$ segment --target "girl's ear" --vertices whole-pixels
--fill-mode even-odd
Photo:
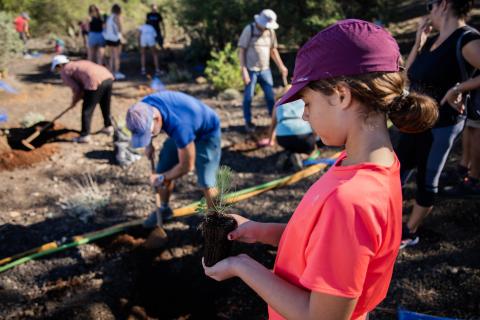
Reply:
[[[338,83],[337,83],[335,88],[335,92],[331,97],[331,104],[340,107],[341,109],[345,109],[349,107],[351,105],[352,97],[351,90],[349,86],[344,82],[340,82]]]

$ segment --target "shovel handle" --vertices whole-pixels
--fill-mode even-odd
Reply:
[[[35,139],[43,132],[51,126],[53,125],[53,123],[61,117],[71,109],[73,108],[70,105],[68,108],[63,111],[58,115],[50,122],[44,126],[39,130],[37,130],[31,135],[27,138],[23,140],[25,142],[29,144]]]

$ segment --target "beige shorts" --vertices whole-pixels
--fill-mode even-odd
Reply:
[[[479,128],[480,130],[480,120],[475,120],[467,119],[466,122],[466,126],[468,127],[475,128]]]

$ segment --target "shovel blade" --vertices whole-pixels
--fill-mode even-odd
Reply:
[[[144,244],[144,247],[149,250],[162,248],[166,244],[168,240],[167,235],[164,229],[160,227],[157,226],[150,234]]]

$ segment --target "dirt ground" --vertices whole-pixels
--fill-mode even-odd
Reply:
[[[202,240],[197,228],[200,221],[198,215],[167,222],[168,243],[163,250],[145,251],[140,245],[149,233],[141,228],[133,228],[129,232],[21,265],[0,275],[0,319],[6,319],[246,319],[266,319],[268,310],[262,300],[238,279],[218,283],[205,277],[201,266]],[[44,145],[50,153],[31,166],[4,167],[0,174],[0,259],[53,240],[59,240],[129,220],[144,217],[154,208],[154,198],[148,184],[149,166],[145,158],[124,169],[113,164],[113,148],[111,138],[98,133],[90,145],[77,145],[69,141],[80,128],[80,106],[58,122],[70,132],[67,138]],[[372,314],[372,319],[393,319],[398,307],[439,316],[480,319],[480,201],[441,200],[420,232],[420,245],[400,252],[387,298]],[[277,148],[252,150],[253,137],[243,134],[241,101],[220,101],[207,84],[182,83],[169,85],[170,89],[181,90],[201,98],[219,113],[222,123],[222,163],[231,167],[235,171],[236,190],[272,180],[290,173],[275,166],[281,150]],[[1,127],[18,128],[24,114],[29,111],[39,112],[49,120],[69,104],[71,91],[60,84],[60,80],[47,72],[50,56],[45,55],[37,59],[19,61],[11,68],[16,76],[16,85],[22,92],[18,95],[0,94],[0,108],[7,111],[10,121]],[[297,184],[266,193],[234,205],[232,211],[260,221],[286,222],[307,189],[321,175],[316,175]],[[73,191],[74,182],[86,174],[90,174],[97,182],[100,189],[110,195],[109,205],[95,215],[91,221],[84,223],[61,209],[59,202]],[[146,80],[134,75],[134,66],[127,70],[127,81],[115,82],[112,109],[113,114],[121,123],[128,107],[143,95],[148,84]],[[201,195],[195,186],[195,175],[189,175],[180,179],[171,203],[177,208],[199,199]],[[268,267],[273,267],[276,249],[268,246],[234,244],[234,252],[246,252]],[[255,101],[255,122],[263,129],[269,122],[261,97]],[[95,111],[93,130],[99,130],[102,126],[100,110]],[[412,200],[412,187],[406,189],[405,210],[407,214]],[[453,166],[456,157],[452,157],[448,166]],[[324,154],[331,154],[332,150],[324,150]]]

